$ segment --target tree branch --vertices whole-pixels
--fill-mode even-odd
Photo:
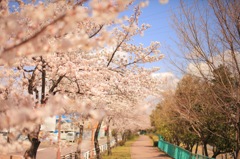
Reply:
[[[61,75],[63,76],[60,76],[56,82],[54,82],[52,87],[50,88],[49,92],[51,95],[54,91],[54,90],[65,76],[66,75]]]
[[[129,31],[127,31],[127,32],[122,40],[117,46],[113,52],[111,57],[107,65],[107,68],[109,66],[112,61],[114,56],[116,53],[118,49],[126,39],[129,34]],[[134,20],[133,20],[131,24],[130,22],[129,28],[132,27],[132,26],[136,20],[137,18],[137,13],[136,15],[137,10],[134,15]]]
[[[96,32],[89,36],[89,38],[91,38],[98,34],[101,30],[103,27],[103,25],[100,25],[100,27]]]
[[[40,30],[38,31],[33,35],[27,39],[23,40],[22,42],[8,48],[4,48],[2,53],[0,57],[4,54],[5,54],[10,51],[12,51],[12,50],[21,46],[34,39],[48,28],[49,26],[54,24],[61,20],[65,17],[66,17],[66,14],[65,14],[63,15],[62,15],[54,20],[50,23],[45,26]]]

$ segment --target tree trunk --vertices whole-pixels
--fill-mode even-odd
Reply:
[[[31,147],[27,150],[26,151],[24,155],[24,158],[27,159],[36,159],[37,151],[38,148],[40,144],[40,142],[37,138],[33,138],[29,141],[31,142]]]
[[[122,145],[121,146],[125,144],[126,140],[126,132],[124,131],[122,135]]]
[[[61,146],[60,148],[61,142],[61,125],[62,117],[63,116],[59,115],[58,126],[58,143],[57,147],[58,145],[57,149],[58,147],[57,152],[57,159],[61,159]]]
[[[199,153],[198,152],[198,141],[196,145],[195,154]]]
[[[190,145],[190,151],[192,154],[193,148],[194,145]]]
[[[35,129],[35,131],[29,134],[28,133],[28,138],[31,143],[31,145],[29,149],[27,149],[24,155],[24,158],[27,159],[36,159],[37,151],[38,148],[41,142],[39,141],[38,137],[40,130],[41,125],[38,125]]]
[[[125,132],[125,130],[122,134],[122,141],[125,141],[125,135],[126,137]]]
[[[240,140],[239,137],[240,132],[239,123],[240,122],[239,119],[240,116],[239,111],[240,111],[239,108],[239,104],[237,104],[237,108],[236,121],[236,145],[235,154],[236,158],[235,156],[236,159],[240,159],[239,146],[240,141],[238,140]]]
[[[112,155],[110,141],[110,132],[109,127],[110,129],[110,123],[111,119],[110,117],[107,123],[107,128],[106,132],[107,140],[107,152],[108,156],[111,155]]]
[[[215,151],[211,158],[216,158],[220,153],[220,151],[216,151],[216,153]]]
[[[83,124],[80,124],[79,127],[79,136],[77,146],[76,159],[81,159],[81,145],[83,136],[83,132],[84,128]]]
[[[115,146],[118,146],[118,133],[117,129],[114,129],[113,132],[113,134],[112,134],[115,140]]]
[[[192,151],[190,149],[190,145],[188,144],[186,144],[185,149],[189,151]]]
[[[204,147],[202,143],[202,155],[206,155],[204,153]]]
[[[118,146],[118,136],[116,136],[118,135],[114,136],[115,142],[115,146]]]
[[[101,159],[100,148],[99,147],[98,136],[101,126],[101,125],[103,121],[103,119],[101,119],[98,124],[95,132],[94,138],[94,142],[96,154],[96,159]]]
[[[10,129],[8,129],[7,136],[7,143],[8,143],[12,142],[10,140],[9,133],[10,135]]]
[[[38,136],[40,131],[41,125],[38,125],[35,129],[33,133],[32,131],[29,135],[28,133],[28,138],[31,143],[31,147],[28,149],[26,151],[24,155],[25,158],[28,159],[36,159],[37,151],[38,148],[41,142],[39,141]],[[45,67],[46,67],[45,61],[43,59],[41,55],[40,57],[43,63],[42,64],[42,85],[41,90],[42,88],[41,99],[41,104],[45,104],[45,97],[46,73]],[[36,67],[32,75],[31,80],[29,80],[28,91],[29,94],[33,95],[33,91],[36,92],[36,103],[35,107],[37,107],[38,103],[39,92],[38,91],[33,84],[34,83],[36,74],[35,75]]]
[[[206,156],[208,156],[207,143],[204,142],[203,144],[204,154]]]

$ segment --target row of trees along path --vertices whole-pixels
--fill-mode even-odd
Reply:
[[[151,139],[147,136],[140,136],[137,141],[134,142],[131,147],[131,158],[134,159],[172,159],[168,155],[163,152],[159,151],[159,150],[157,147],[153,147],[153,145]]]

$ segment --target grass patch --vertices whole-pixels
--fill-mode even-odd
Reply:
[[[134,138],[126,142],[124,146],[119,146],[112,149],[112,154],[111,156],[107,156],[107,154],[103,154],[103,159],[131,159],[131,154],[130,150],[132,143],[139,137],[134,137]]]

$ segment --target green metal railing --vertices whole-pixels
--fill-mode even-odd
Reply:
[[[195,154],[192,153],[182,148],[167,142],[163,140],[162,136],[159,136],[158,147],[160,149],[166,153],[171,157],[175,159],[212,159],[214,158],[210,158],[206,156]]]

